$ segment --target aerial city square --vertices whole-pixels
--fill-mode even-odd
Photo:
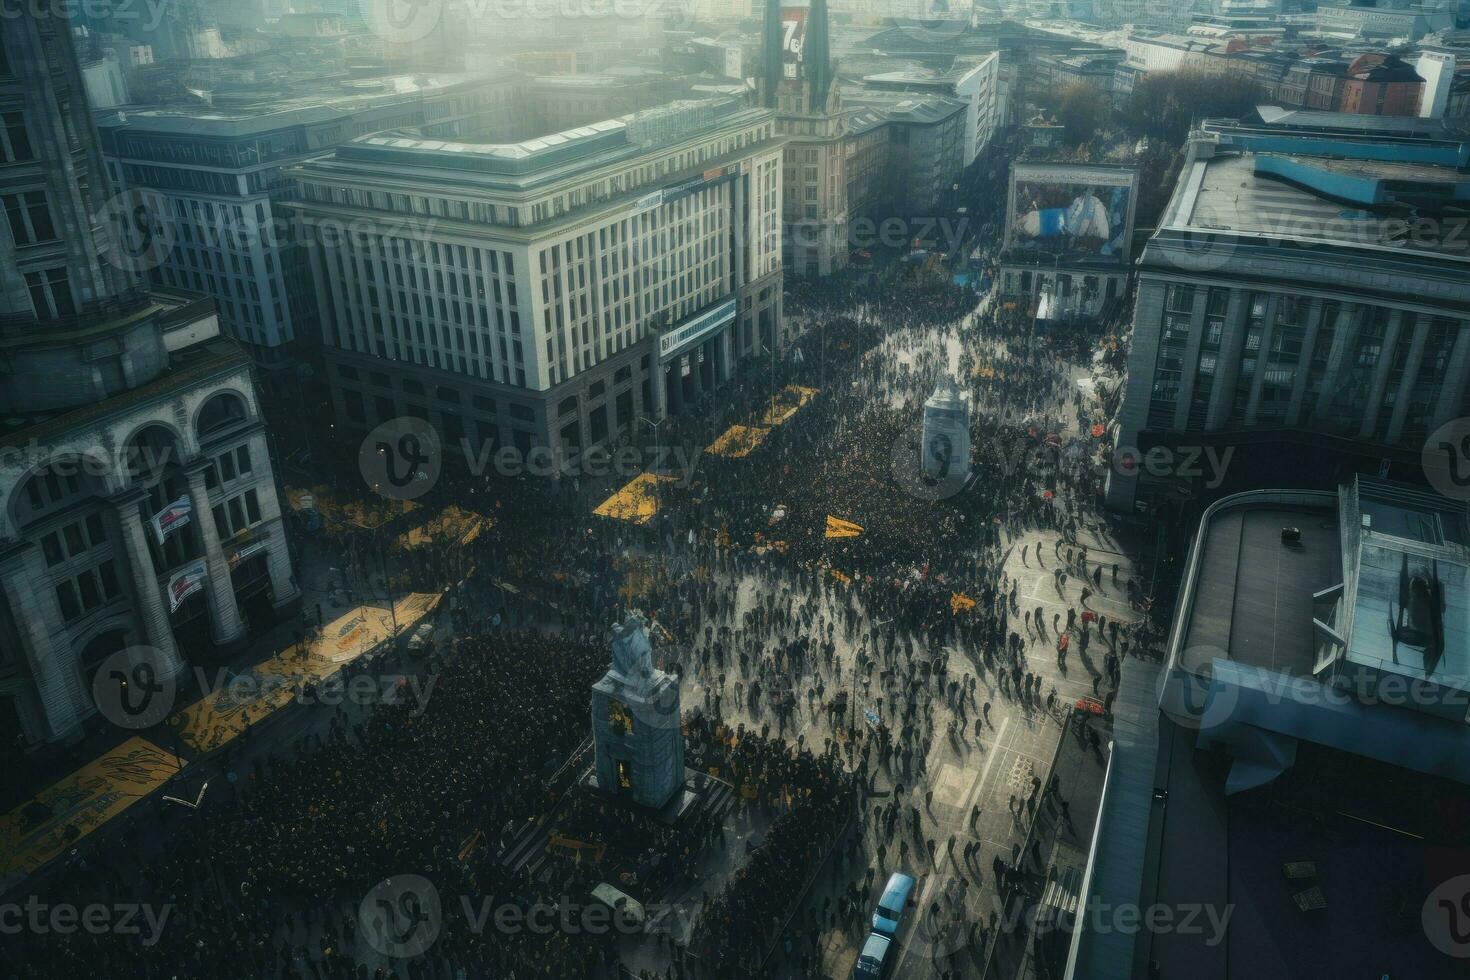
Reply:
[[[0,977],[21,980],[1434,980],[1470,976],[1470,0],[0,0]]]

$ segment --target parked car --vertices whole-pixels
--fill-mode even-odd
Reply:
[[[889,956],[894,947],[891,939],[872,932],[867,938],[855,963],[852,975],[853,980],[883,980],[892,974],[894,956]]]
[[[896,938],[901,925],[903,914],[915,884],[915,878],[896,871],[891,876],[879,900],[878,906],[872,917],[872,930],[876,934],[891,938]]]

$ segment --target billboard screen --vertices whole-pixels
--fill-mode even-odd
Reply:
[[[784,79],[793,80],[799,78],[807,8],[782,8],[781,13],[782,39],[782,67]]]
[[[1127,169],[1075,166],[1018,165],[1013,169],[1008,224],[1008,248],[1068,260],[1109,260],[1122,263],[1127,261],[1131,239],[1136,179],[1135,172]]]

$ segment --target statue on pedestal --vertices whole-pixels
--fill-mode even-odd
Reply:
[[[678,680],[653,665],[646,621],[636,612],[612,630],[612,667],[592,688],[591,706],[597,786],[604,791],[654,809],[663,808],[684,785],[684,753]]]
[[[970,463],[969,424],[969,404],[963,397],[954,378],[946,373],[941,379],[934,393],[924,404],[922,435],[921,469],[924,476],[932,480],[943,483],[952,481],[962,483],[968,476]]]

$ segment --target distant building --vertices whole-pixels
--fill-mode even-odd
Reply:
[[[964,164],[966,103],[939,97],[915,98],[896,93],[875,93],[866,99],[854,99],[854,104],[868,103],[848,115],[845,140],[847,191],[850,219],[867,218],[871,225],[860,233],[854,224],[853,245],[861,247],[885,219],[933,216],[941,211],[941,202],[961,175]]]
[[[109,173],[118,185],[138,192],[140,201],[168,225],[172,247],[150,278],[157,285],[201,292],[217,299],[223,331],[247,345],[259,367],[275,372],[297,364],[296,339],[316,333],[316,311],[304,251],[279,203],[295,194],[293,185],[283,176],[285,168],[360,135],[403,127],[421,127],[426,136],[453,137],[469,124],[515,137],[515,111],[524,82],[514,76],[390,76],[323,80],[288,87],[249,91],[236,98],[218,92],[213,106],[180,106],[127,111],[100,119]]]
[[[966,102],[964,152],[963,165],[968,166],[991,141],[1001,122],[1001,100],[999,72],[1000,58],[998,52],[992,52],[971,65],[962,66],[947,72],[920,70],[897,71],[865,76],[860,87],[865,91],[937,94]]]
[[[846,267],[849,257],[849,242],[844,113],[829,44],[826,0],[811,0],[811,6],[783,6],[780,0],[767,0],[763,22],[760,70],[757,93],[759,104],[775,111],[778,131],[788,138],[783,157],[782,245],[784,266],[796,276],[822,276]]]
[[[98,709],[91,690],[97,669],[125,648],[150,647],[159,682],[177,679],[189,661],[203,663],[243,642],[251,631],[295,612],[299,597],[249,359],[235,343],[220,338],[214,304],[200,295],[143,289],[137,270],[152,262],[155,229],[139,227],[133,199],[112,194],[80,74],[62,19],[9,18],[0,39],[0,233],[0,698],[0,744],[10,751],[77,739]]]
[[[1141,257],[1129,368],[1115,443],[1124,457],[1112,467],[1107,494],[1109,506],[1131,510],[1142,486],[1174,490],[1178,481],[1139,465],[1156,445],[1164,456],[1180,445],[1234,446],[1237,472],[1266,469],[1284,454],[1298,467],[1416,464],[1425,437],[1445,422],[1470,413],[1470,251],[1462,214],[1470,193],[1470,146],[1444,134],[1437,123],[1412,117],[1352,116],[1262,109],[1255,123],[1208,122],[1191,145],[1174,196]]]
[[[309,251],[333,401],[342,424],[364,430],[400,416],[421,417],[437,427],[448,445],[544,447],[570,454],[638,433],[639,418],[680,414],[727,382],[738,362],[784,346],[779,238],[782,139],[772,113],[732,99],[682,103],[515,143],[428,140],[398,133],[357,139],[295,167],[301,223],[328,231],[349,221],[362,233],[336,237]]]
[[[1126,292],[1139,177],[1134,167],[1051,163],[1015,163],[1011,169],[1005,238],[999,262],[1000,294],[1009,300],[1033,306],[1039,326],[1050,320],[1097,317]]]
[[[1418,114],[1422,117],[1438,119],[1444,118],[1455,80],[1456,60],[1454,53],[1426,51],[1420,53],[1415,64],[1415,71],[1424,81]]]
[[[1337,109],[1343,113],[1392,116],[1412,116],[1418,114],[1424,82],[1412,66],[1396,56],[1371,54],[1358,57],[1346,70],[1341,101]]]

